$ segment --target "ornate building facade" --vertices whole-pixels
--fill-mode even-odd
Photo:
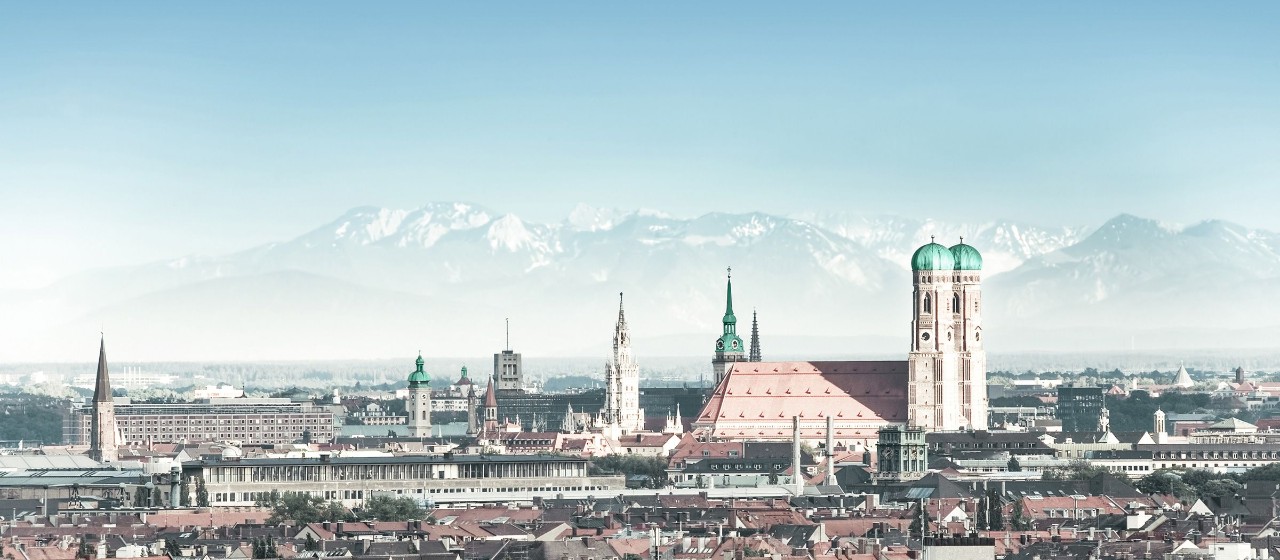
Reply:
[[[601,411],[601,418],[604,434],[617,440],[619,436],[642,431],[644,427],[644,412],[639,405],[639,369],[631,349],[629,331],[620,293],[619,312],[613,339],[613,353],[605,368],[606,390],[605,405]]]

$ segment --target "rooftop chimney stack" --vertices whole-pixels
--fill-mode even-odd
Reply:
[[[793,466],[795,493],[796,496],[802,496],[804,487],[801,460],[801,436],[799,416],[793,416]]]

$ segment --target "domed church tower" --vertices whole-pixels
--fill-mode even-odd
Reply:
[[[974,247],[961,243],[951,248],[932,242],[919,248],[912,256],[913,284],[912,340],[909,362],[908,423],[929,430],[986,429],[987,423],[985,353],[982,349],[980,312],[981,308],[980,285],[981,256]]]
[[[431,437],[431,421],[430,417],[431,403],[431,397],[429,385],[430,377],[424,370],[424,361],[420,353],[415,363],[417,369],[409,375],[408,380],[409,385],[406,406],[409,433],[410,437]]]
[[[731,268],[727,270],[726,299],[726,309],[722,321],[723,331],[721,336],[716,339],[713,361],[714,383],[719,386],[732,362],[747,361],[746,350],[742,340],[736,333],[736,317],[733,310]]]
[[[974,429],[986,429],[988,420],[988,407],[986,379],[986,357],[982,339],[982,306],[981,281],[982,258],[980,253],[973,247],[964,243],[961,236],[960,243],[951,247],[955,268],[953,279],[953,313],[956,330],[956,350],[959,354],[959,369],[962,387],[962,414],[969,420],[968,425]]]

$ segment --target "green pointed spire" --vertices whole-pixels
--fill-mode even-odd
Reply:
[[[731,267],[727,269],[728,276],[727,278],[726,301],[726,310],[723,319],[723,323],[726,325],[736,325],[736,318],[733,311],[732,284],[731,281]]]
[[[728,275],[726,293],[726,307],[725,314],[723,318],[723,335],[716,340],[716,353],[736,353],[740,354],[745,350],[741,338],[736,335],[736,317],[733,311],[732,298],[731,267],[727,271]]]

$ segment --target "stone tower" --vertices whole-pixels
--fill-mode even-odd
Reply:
[[[616,438],[621,435],[642,431],[644,418],[643,410],[639,408],[639,376],[638,367],[630,346],[629,329],[626,322],[621,293],[620,294],[619,312],[613,339],[613,353],[605,368],[606,388],[606,402],[602,413],[607,435]]]
[[[474,383],[468,387],[470,388],[466,397],[467,407],[467,435],[474,436],[480,432],[481,426],[477,416],[478,400]]]
[[[729,268],[726,287],[726,310],[722,319],[723,333],[715,342],[715,351],[713,360],[714,382],[719,385],[732,363],[746,361],[745,348],[742,340],[736,333],[736,318],[733,312],[733,306],[731,276],[731,270]]]
[[[420,353],[415,362],[417,368],[408,376],[408,398],[406,404],[406,411],[408,415],[408,429],[410,437],[430,437],[432,429],[430,416],[431,406],[430,377],[424,370],[424,361]]]
[[[913,284],[912,339],[909,364],[908,423],[929,431],[987,428],[986,374],[986,357],[983,349],[981,315],[981,255],[972,247],[962,243],[950,248],[932,242],[918,249],[912,256]]]
[[[961,236],[960,243],[950,248],[955,264],[955,273],[953,277],[954,292],[952,306],[957,335],[955,349],[959,354],[959,370],[962,386],[962,415],[968,420],[967,426],[976,430],[988,429],[988,407],[986,369],[986,355],[983,344],[981,275],[982,257],[975,248],[964,243]]]
[[[105,348],[105,338],[100,340],[100,352],[96,375],[91,424],[89,454],[92,459],[102,462],[116,462],[118,457],[119,438],[114,410],[114,402],[108,372]]]
[[[882,428],[878,431],[877,449],[878,467],[877,476],[900,480],[918,479],[928,471],[927,447],[924,430],[920,427],[905,427],[893,425]]]
[[[1156,443],[1162,444],[1166,442],[1167,435],[1168,435],[1166,427],[1166,415],[1160,407],[1153,415],[1153,427],[1154,435],[1156,439]]]
[[[483,426],[480,431],[481,435],[487,437],[497,437],[499,429],[498,426],[496,393],[493,378],[490,378],[485,393],[485,399],[483,407]]]
[[[762,362],[762,356],[759,336],[757,314],[753,308],[752,328],[751,332],[749,352],[749,362]]]
[[[497,389],[505,391],[520,391],[524,389],[522,361],[522,355],[513,351],[510,345],[509,328],[509,319],[507,325],[506,347],[501,352],[494,354],[494,376],[497,380]]]

